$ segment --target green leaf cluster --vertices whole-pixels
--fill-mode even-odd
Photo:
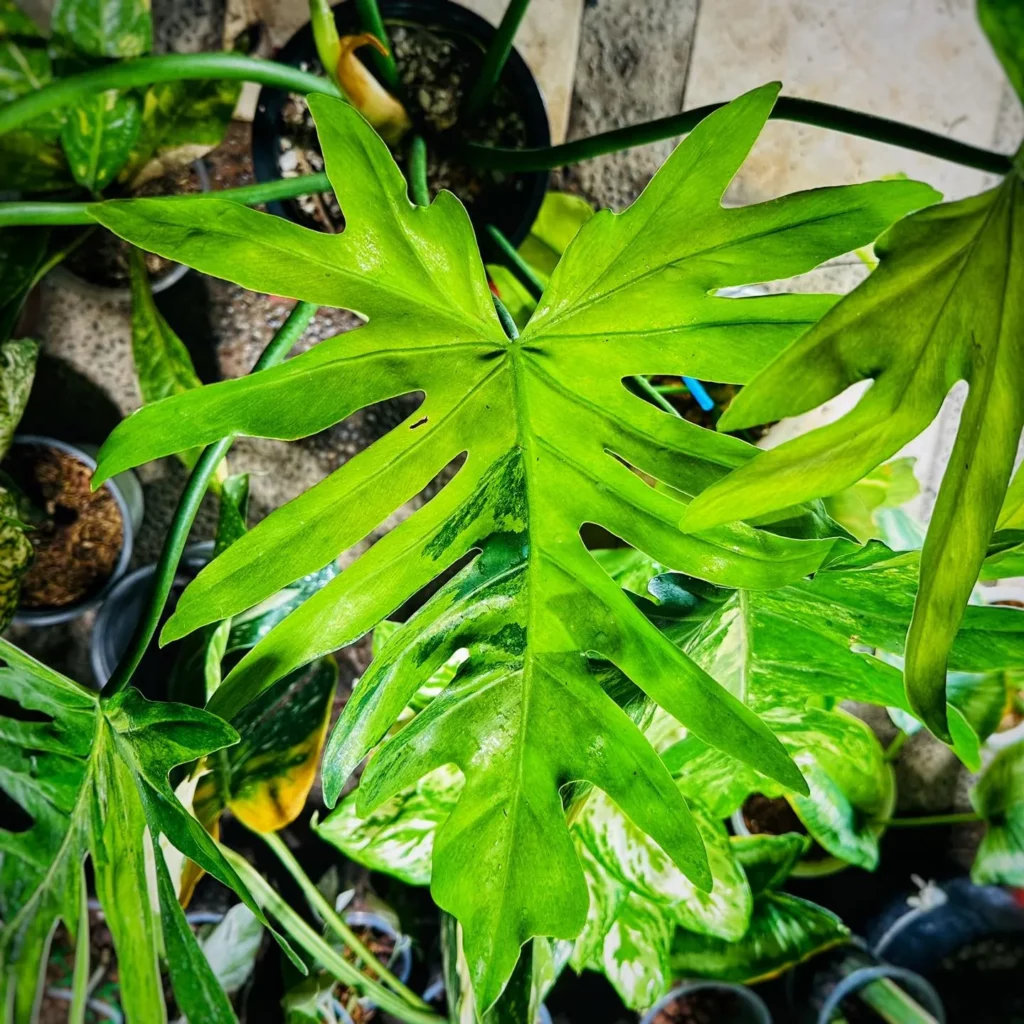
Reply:
[[[81,995],[89,978],[85,862],[89,858],[93,883],[117,950],[122,1002],[129,1021],[166,1021],[159,964],[165,947],[176,1000],[190,1020],[234,1021],[233,1012],[184,919],[164,857],[165,844],[190,858],[237,892],[260,920],[264,920],[248,891],[207,833],[170,788],[170,770],[236,743],[239,735],[220,718],[181,704],[148,702],[133,688],[105,700],[42,665],[5,641],[0,641],[0,695],[4,700],[0,723],[0,773],[5,791],[32,821],[25,831],[0,831],[0,997],[15,1023],[35,1019],[50,944],[58,921],[78,942],[73,989]]]
[[[434,844],[431,886],[437,902],[461,921],[472,982],[483,1007],[492,1005],[515,966],[521,946],[534,935],[574,938],[586,920],[588,893],[564,820],[560,789],[567,781],[596,785],[657,843],[699,890],[712,882],[701,834],[663,763],[587,665],[594,653],[703,740],[799,792],[807,786],[771,729],[657,630],[589,554],[579,535],[584,523],[597,523],[666,566],[718,585],[758,590],[791,584],[820,566],[846,534],[815,505],[686,537],[676,527],[691,498],[753,455],[751,447],[664,414],[629,392],[623,378],[660,373],[744,383],[835,302],[831,295],[784,294],[742,299],[720,297],[718,289],[796,274],[871,240],[896,218],[934,198],[926,186],[898,181],[820,190],[745,208],[723,209],[721,197],[771,111],[776,85],[749,93],[697,126],[628,212],[593,216],[570,243],[522,335],[509,339],[499,327],[466,212],[448,192],[417,209],[386,147],[351,107],[311,97],[327,168],[347,218],[344,234],[325,236],[230,203],[139,200],[102,204],[97,221],[139,246],[254,289],[354,309],[369,322],[271,371],[194,390],[145,407],[114,432],[101,453],[97,482],[130,466],[236,433],[289,439],[311,434],[378,400],[419,391],[425,398],[411,419],[233,544],[186,590],[163,636],[170,640],[242,611],[332,561],[454,461],[462,465],[441,492],[271,631],[229,674],[209,706],[228,719],[288,672],[358,638],[444,571],[473,556],[387,643],[348,703],[324,757],[325,795],[333,802],[353,768],[381,741],[428,677],[460,648],[474,652],[441,695],[377,750],[362,778],[358,809],[367,814],[441,765],[455,763],[466,778],[461,797]]]

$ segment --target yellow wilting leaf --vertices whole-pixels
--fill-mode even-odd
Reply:
[[[353,104],[389,145],[396,145],[412,126],[411,122],[402,104],[384,88],[357,57],[355,51],[363,46],[370,45],[385,57],[389,52],[383,43],[371,33],[340,37],[336,79],[340,87]]]

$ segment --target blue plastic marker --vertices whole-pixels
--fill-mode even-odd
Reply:
[[[692,377],[682,376],[682,381],[703,411],[711,411],[715,406],[714,401],[700,382]]]

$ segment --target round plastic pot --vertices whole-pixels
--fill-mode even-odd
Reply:
[[[90,663],[97,685],[102,688],[106,684],[119,660],[125,651],[148,602],[157,565],[151,564],[137,569],[122,578],[110,589],[97,616],[90,640]],[[179,594],[210,559],[214,547],[208,542],[189,546],[185,551],[174,584],[174,590]]]
[[[976,886],[967,878],[958,878],[928,890],[924,899],[915,892],[916,907],[901,899],[891,905],[872,925],[868,932],[868,943],[874,953],[889,962],[929,976],[944,958],[977,941],[1002,936],[1024,936],[1024,909],[1010,891],[996,886]]]
[[[495,34],[495,27],[475,13],[448,0],[381,0],[379,6],[386,25],[408,23],[436,30],[438,34],[468,40],[483,53]],[[520,190],[505,189],[501,202],[492,204],[488,221],[495,224],[516,246],[525,239],[538,213],[548,185],[549,171],[517,174],[524,184]],[[518,99],[526,130],[525,145],[530,148],[550,145],[550,132],[545,103],[534,77],[518,51],[513,48],[503,69],[501,81]],[[288,93],[265,86],[260,93],[253,124],[253,160],[256,179],[262,183],[281,178],[279,166],[280,115]],[[311,26],[307,21],[274,56],[278,62],[295,66],[308,65],[318,60]],[[348,35],[360,32],[355,3],[347,0],[333,8],[339,34]],[[268,211],[310,227],[316,227],[315,222],[305,216],[293,201],[268,203]],[[475,223],[478,232],[486,225]]]
[[[716,1024],[772,1024],[772,1018],[767,1007],[761,998],[751,990],[743,986],[708,980],[701,980],[683,983],[668,993],[652,1007],[641,1019],[641,1024],[653,1024],[659,1014],[689,996],[704,992],[718,992],[731,994],[739,1004],[737,1012],[727,1017],[716,1020]]]
[[[83,295],[102,298],[108,300],[130,301],[131,291],[129,287],[117,285],[106,285],[85,279],[64,264],[60,263],[51,272],[57,281]],[[150,287],[153,294],[158,294],[167,290],[177,283],[192,269],[184,264],[173,263],[170,267],[150,279]],[[205,163],[201,160],[196,160],[193,165],[202,192],[210,191],[209,175]],[[87,238],[82,244],[87,247],[90,243]]]
[[[112,591],[127,569],[131,558],[134,536],[142,518],[142,495],[141,488],[132,473],[126,473],[106,482],[104,486],[113,497],[121,516],[123,532],[122,548],[109,578],[96,593],[81,601],[58,608],[19,608],[13,619],[14,624],[36,627],[50,626],[71,621],[101,604]],[[94,471],[97,464],[88,450],[53,438],[39,435],[15,435],[14,446],[27,446],[44,447],[68,454]]]
[[[938,994],[926,979],[907,969],[881,960],[859,944],[852,944],[815,957],[792,972],[788,981],[788,996],[794,1024],[829,1024],[841,1010],[841,1004],[875,981],[886,979],[893,981],[940,1024],[946,1024],[945,1010]]]

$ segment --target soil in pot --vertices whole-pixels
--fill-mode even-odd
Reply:
[[[353,933],[374,955],[377,961],[385,965],[390,964],[395,950],[395,938],[382,933],[370,926],[358,926],[352,928]],[[334,991],[338,1000],[352,1018],[353,1024],[366,1024],[379,1018],[376,1007],[362,1005],[359,1001],[359,992],[343,985],[337,985]],[[357,958],[347,946],[342,952],[346,960],[354,962]],[[362,964],[362,973],[372,978],[378,977],[372,968]]]
[[[527,141],[526,120],[512,91],[501,83],[483,112],[468,122],[460,118],[460,108],[479,68],[482,50],[466,37],[404,22],[388,21],[387,25],[402,86],[403,101],[416,129],[427,139],[428,162],[427,175],[431,193],[447,188],[459,197],[478,222],[498,220],[497,211],[509,201],[509,195],[528,187],[525,177],[500,171],[474,170],[451,156],[458,145],[469,142],[500,147],[523,147]],[[278,167],[283,178],[323,171],[324,164],[313,122],[303,95],[292,92],[280,110]],[[331,233],[343,229],[344,219],[334,193],[301,197],[293,202],[304,220]],[[324,71],[317,60],[300,63],[301,68],[321,75]],[[401,162],[404,154],[396,151],[396,158]]]
[[[35,560],[22,580],[20,606],[30,609],[64,608],[90,598],[102,588],[115,569],[124,541],[124,527],[119,506],[107,487],[91,492],[92,469],[69,453],[39,445],[18,444],[12,449],[2,467],[46,519],[27,534],[35,552]]]
[[[132,247],[126,242],[104,228],[91,229],[87,237],[69,254],[64,263],[67,270],[91,284],[102,287],[124,289],[130,286],[129,254]],[[127,195],[131,198],[139,198],[196,193],[202,191],[202,184],[194,166],[189,165],[163,177],[149,181]],[[161,256],[146,252],[144,257],[150,279],[155,280],[165,276],[176,264]]]
[[[760,794],[753,794],[744,803],[742,809],[743,819],[752,834],[782,835],[788,833],[808,834],[808,830],[787,801],[783,798],[770,798]],[[803,859],[808,860],[822,860],[832,856],[816,842],[813,842]]]
[[[653,1020],[652,1024],[742,1024],[752,1019],[749,1004],[734,991],[709,987],[683,995],[668,1006],[662,1009]]]

